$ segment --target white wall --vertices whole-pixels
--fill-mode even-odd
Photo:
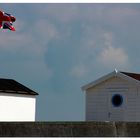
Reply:
[[[6,93],[0,93],[0,121],[35,121],[35,108],[36,100],[35,96],[25,95],[12,94]]]
[[[104,93],[97,89],[96,89],[91,93],[93,94],[86,94],[86,120],[94,120],[96,121],[107,120],[107,112],[106,112],[108,107],[108,103],[106,95],[106,93]]]

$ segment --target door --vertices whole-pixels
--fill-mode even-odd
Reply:
[[[117,90],[115,91],[109,91],[108,102],[108,121],[123,121],[125,116],[124,115],[126,101],[125,100],[125,91],[121,91]]]

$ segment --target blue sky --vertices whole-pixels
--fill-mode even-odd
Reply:
[[[0,77],[5,78],[12,78],[18,81],[39,93],[37,100],[37,115],[36,119],[39,121],[83,121],[85,118],[85,97],[84,93],[81,89],[81,86],[95,80],[103,75],[113,71],[116,68],[120,70],[140,73],[140,69],[139,65],[140,55],[139,56],[140,48],[140,4],[71,4],[46,4],[48,3],[42,4],[10,4],[1,4],[1,9],[8,13],[13,14],[17,19],[14,25],[16,29],[16,32],[11,32],[7,30],[1,30],[0,37]]]

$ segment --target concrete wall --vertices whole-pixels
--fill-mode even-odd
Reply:
[[[137,137],[135,136],[140,137],[140,121],[139,123],[129,122],[14,122],[0,122],[0,137]]]
[[[1,93],[0,96],[0,121],[35,121],[35,106],[36,100],[35,96],[25,95],[12,94],[6,93],[8,94],[4,93]]]

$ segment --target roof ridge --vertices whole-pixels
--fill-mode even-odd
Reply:
[[[126,80],[131,80],[137,84],[139,85],[140,83],[140,74],[136,73],[125,72],[121,71],[115,69],[114,71],[99,78],[94,81],[91,82],[81,87],[83,91],[84,90],[85,90],[100,83],[101,82],[105,81],[105,80],[114,76],[122,77]]]

